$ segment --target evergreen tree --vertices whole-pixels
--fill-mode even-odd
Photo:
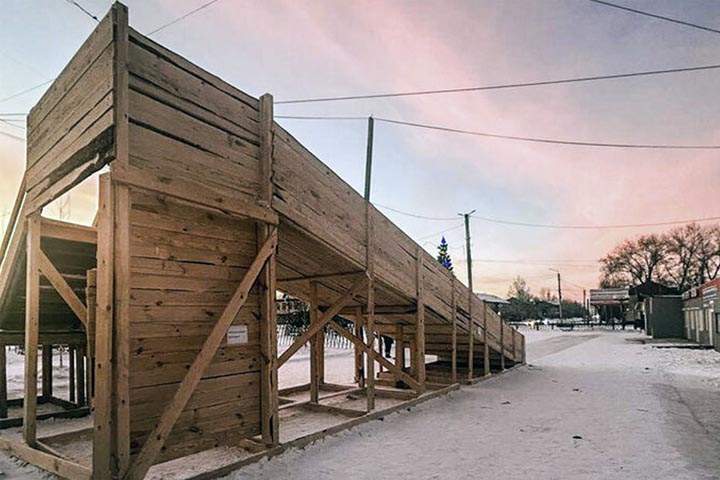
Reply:
[[[453,267],[451,258],[448,252],[448,244],[443,235],[441,242],[438,246],[438,253],[437,260],[442,266],[446,268],[453,273]]]

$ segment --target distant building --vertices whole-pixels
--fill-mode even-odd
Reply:
[[[678,289],[651,281],[648,281],[628,289],[629,300],[626,315],[626,322],[634,324],[638,328],[644,329],[647,335],[657,338],[685,338],[684,320],[682,310],[682,298]]]
[[[683,293],[684,331],[686,338],[703,345],[713,346],[716,350],[720,351],[720,277],[699,287],[693,288]]]
[[[602,289],[590,289],[589,303],[598,313],[600,317],[600,321],[606,323],[623,323],[625,315],[630,299],[628,288],[604,288]]]

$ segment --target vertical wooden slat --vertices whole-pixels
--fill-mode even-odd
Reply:
[[[79,346],[76,350],[77,384],[77,402],[79,406],[83,406],[87,404],[86,399],[86,385],[85,356],[86,348],[83,346]]]
[[[365,322],[367,337],[367,342],[370,349],[366,356],[366,386],[367,408],[368,412],[374,410],[375,406],[375,359],[371,352],[374,348],[375,340],[374,320],[375,304],[374,258],[374,228],[372,212],[372,206],[366,198],[365,208],[366,244],[366,268],[368,280],[367,287],[367,300]]]
[[[490,361],[488,337],[488,319],[489,317],[487,304],[483,302],[483,333],[484,353],[484,357],[483,361],[484,365],[484,376],[490,375]]]
[[[39,255],[40,251],[41,225],[40,213],[38,212],[27,217],[27,247],[26,251],[27,257],[26,282],[25,339],[25,376],[23,414],[23,438],[30,447],[36,447],[37,388],[37,378],[38,374],[37,365],[39,327],[40,283]]]
[[[476,331],[476,327],[474,319],[474,307],[473,309],[474,302],[472,290],[468,290],[468,313],[469,317],[468,346],[468,380],[473,380],[474,358],[474,343]]]
[[[418,246],[416,252],[416,288],[417,302],[416,325],[416,334],[415,338],[416,342],[415,352],[416,358],[416,377],[421,386],[421,390],[424,391],[426,375],[425,366],[425,329],[424,274],[423,253],[422,248]]]
[[[368,347],[373,351],[375,344],[375,331],[374,324],[375,296],[374,277],[368,278],[367,293],[367,312],[365,317],[365,321],[367,336]],[[369,412],[375,409],[375,360],[370,351],[366,356],[366,370],[367,374],[366,383],[367,411]]]
[[[274,251],[268,259],[263,270],[259,276],[259,282],[262,288],[261,299],[260,346],[262,359],[261,366],[261,429],[263,442],[267,445],[275,446],[279,444],[279,416],[278,383],[277,327],[275,298],[276,294],[276,255]],[[267,224],[260,227],[262,239],[267,239],[271,235],[275,235]]]
[[[74,403],[76,399],[76,383],[75,374],[76,376],[75,367],[75,347],[71,345],[68,346],[69,378],[68,385],[69,397],[69,401]]]
[[[130,420],[129,377],[130,300],[130,216],[131,204],[129,187],[122,185],[113,185],[114,211],[114,273],[115,277],[114,290],[113,353],[113,399],[112,406],[114,417],[115,454],[117,458],[118,475],[122,476],[128,470],[130,459]]]
[[[319,362],[317,345],[318,339],[318,333],[310,339],[310,401],[317,404],[319,400],[319,386],[318,360]],[[309,316],[310,326],[318,322],[318,287],[317,282],[310,282],[310,295]]]
[[[272,183],[273,160],[272,155],[274,114],[273,97],[269,94],[264,94],[260,99],[260,120],[259,124],[260,132],[260,201],[266,206],[270,207],[272,203],[273,190]]]
[[[356,344],[354,345],[355,351],[355,381],[361,389],[365,387],[364,356],[364,352],[360,345]],[[363,320],[362,307],[358,305],[355,309],[355,319],[354,326],[355,334],[358,338],[363,339]]]
[[[130,322],[129,307],[130,285],[130,194],[128,186],[113,185],[114,231],[113,235],[114,249],[114,312],[112,326],[112,396],[111,407],[113,411],[112,422],[114,474],[120,477],[124,476],[128,469],[130,460],[129,365],[129,334]],[[114,3],[112,7],[114,56],[113,63],[113,107],[115,159],[111,165],[111,174],[126,174],[129,166],[129,74],[128,70],[129,28],[128,11],[126,6],[120,3]]]
[[[93,477],[102,480],[111,478],[111,457],[113,453],[112,420],[112,386],[114,295],[114,219],[114,211],[113,190],[109,174],[103,174],[99,180],[99,200],[97,238],[96,309],[95,334],[95,356],[94,375],[95,393],[93,403],[94,408],[93,461]]]
[[[7,407],[7,368],[6,345],[0,341],[0,418],[7,418],[8,414]]]
[[[504,341],[505,332],[504,334],[505,327],[503,322],[501,320],[500,324],[500,367],[501,371],[505,369],[505,353],[506,355]],[[487,316],[487,308],[485,311]]]
[[[86,291],[87,319],[86,342],[87,368],[86,373],[87,403],[92,405],[92,399],[94,395],[94,376],[95,344],[95,335],[97,307],[96,289],[97,279],[97,269],[87,270],[87,286]]]
[[[42,397],[44,401],[49,401],[53,393],[53,367],[52,363],[53,357],[53,346],[49,344],[42,344]]]
[[[400,369],[404,369],[405,365],[405,358],[404,335],[404,328],[402,324],[396,326],[396,335],[395,350],[396,348],[395,356],[396,364]]]

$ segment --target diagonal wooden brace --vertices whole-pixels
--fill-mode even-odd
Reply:
[[[39,250],[39,266],[42,273],[47,279],[87,329],[88,322],[87,315],[87,309],[83,303],[69,285],[42,250]]]
[[[139,480],[145,477],[148,470],[154,463],[178,419],[201,379],[203,372],[212,361],[228,329],[247,300],[249,293],[266,262],[275,251],[277,243],[277,231],[273,230],[259,251],[226,308],[206,340],[171,401],[163,412],[158,423],[150,434],[141,451],[125,476],[125,480]]]
[[[309,328],[279,357],[277,367],[279,368],[328,323],[336,315],[342,310],[350,300],[352,300],[366,284],[367,280],[367,275],[363,272],[360,277],[353,284],[347,292],[340,298],[326,311],[319,317],[317,322],[309,326]]]
[[[421,384],[411,376],[402,370],[402,368],[386,359],[382,355],[366,344],[358,337],[354,335],[333,321],[329,323],[330,327],[353,343],[373,356],[374,360],[382,365],[401,380],[407,384],[417,392],[421,394]]]

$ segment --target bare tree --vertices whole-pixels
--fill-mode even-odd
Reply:
[[[657,234],[642,235],[636,239],[629,239],[616,246],[608,255],[600,260],[603,279],[608,283],[614,283],[637,284],[649,281],[664,281],[664,275],[659,266],[665,258],[668,248],[667,241],[664,237]]]
[[[702,273],[701,252],[707,248],[708,240],[705,235],[707,231],[695,223],[671,229],[665,236],[667,249],[662,264],[662,268],[669,281],[683,291],[703,277]]]

